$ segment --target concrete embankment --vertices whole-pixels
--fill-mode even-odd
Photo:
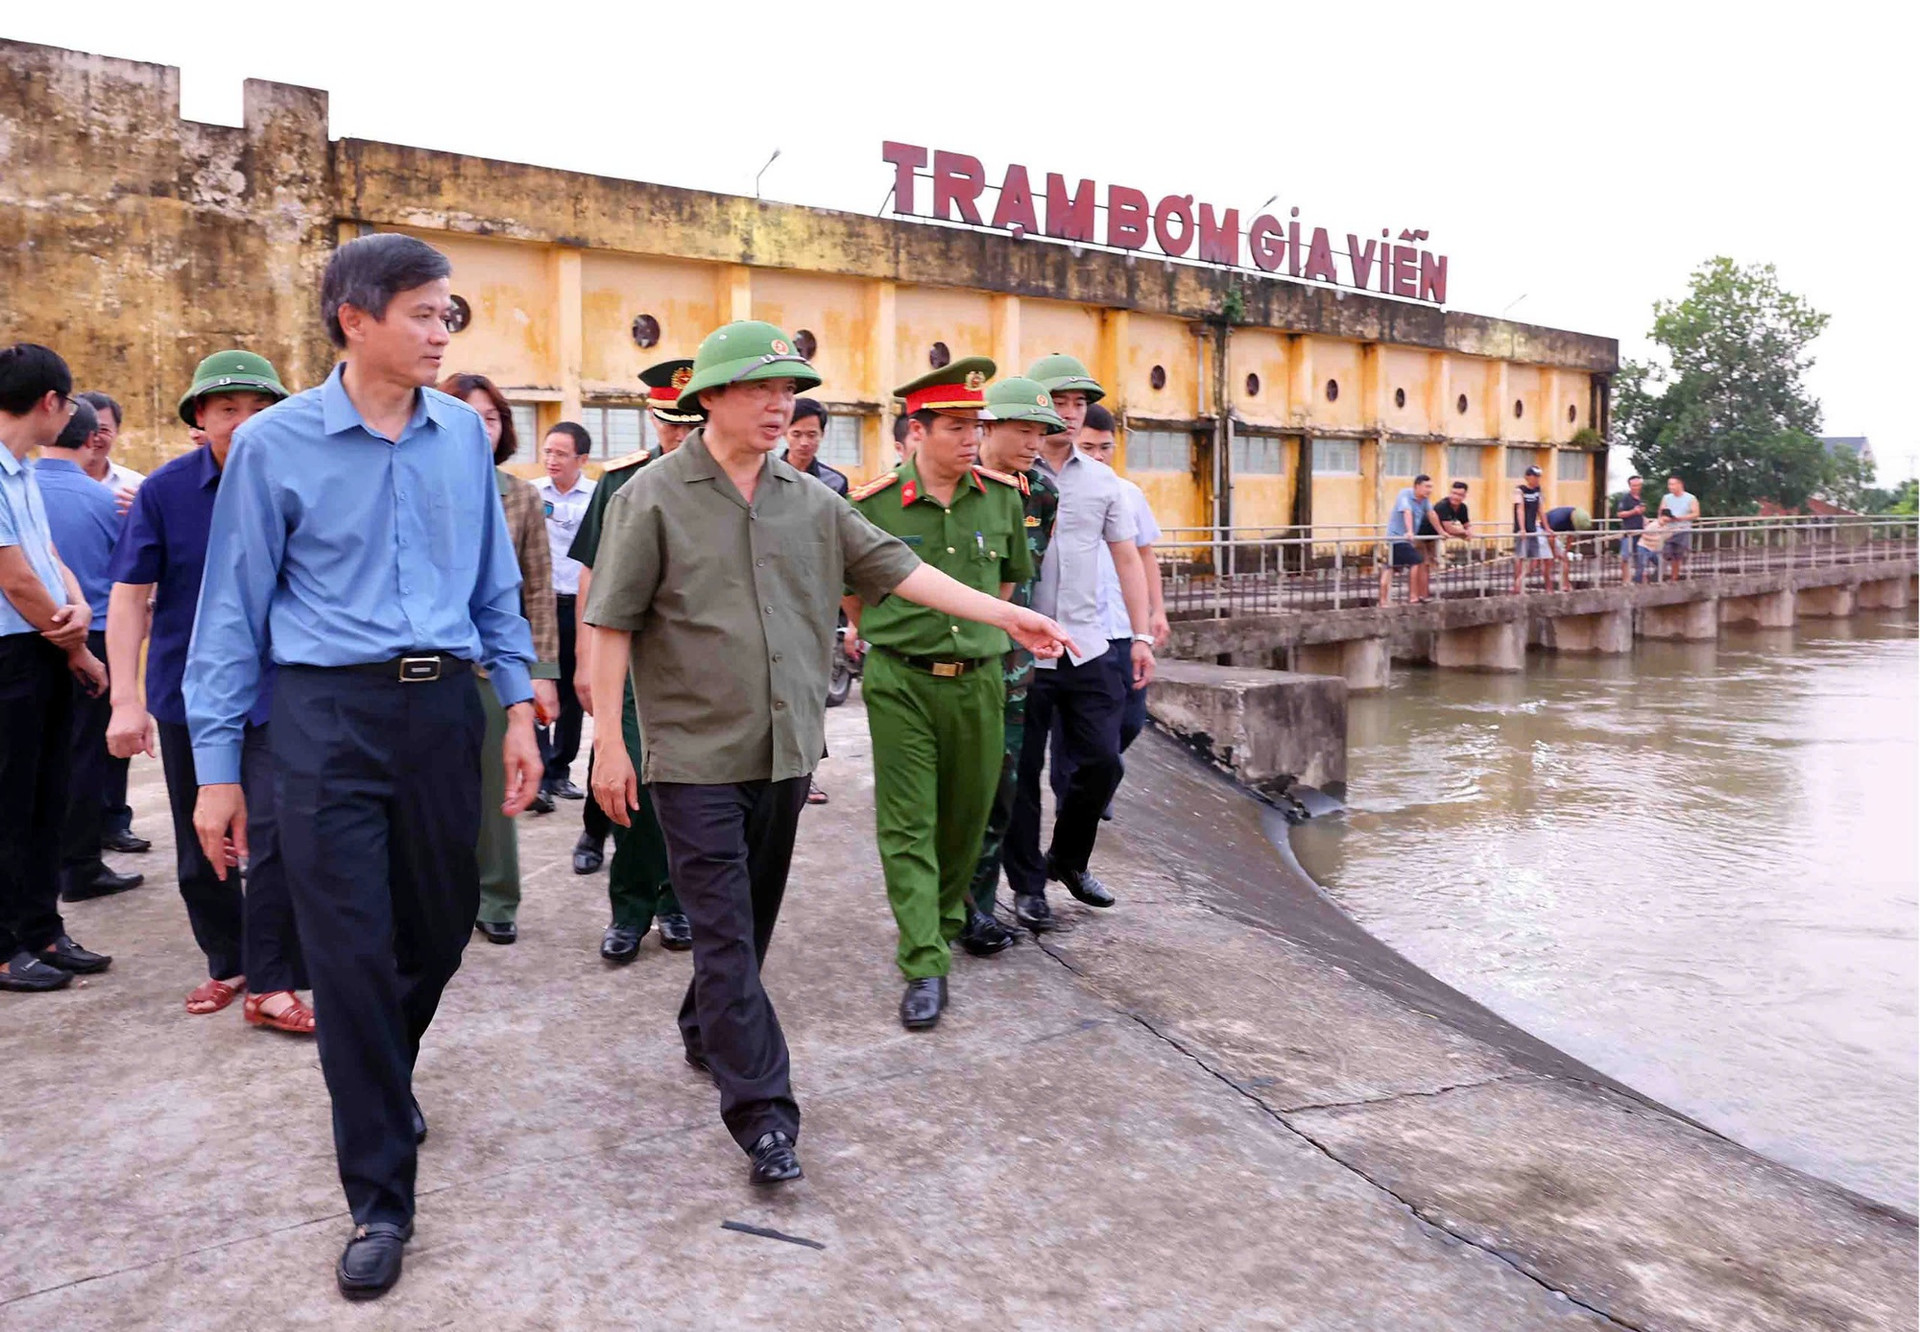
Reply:
[[[579,808],[521,822],[527,897],[516,947],[473,944],[423,1053],[416,1086],[434,1130],[422,1157],[419,1229],[400,1288],[374,1307],[348,1308],[333,1294],[331,1266],[346,1232],[313,1047],[179,1009],[201,969],[169,874],[157,764],[135,767],[140,831],[155,837],[152,886],[70,910],[74,935],[117,956],[109,974],[59,996],[0,996],[0,1039],[13,1080],[4,1150],[10,1199],[0,1251],[0,1328],[583,1327],[1459,1328],[1912,1328],[1914,1222],[1768,1162],[1600,1081],[1409,967],[1334,911],[1268,842],[1261,805],[1159,735],[1143,736],[1095,866],[1123,896],[1105,913],[1062,901],[1063,930],[988,961],[956,961],[952,1008],[936,1032],[910,1036],[894,1020],[893,932],[873,847],[869,752],[859,701],[830,715],[829,806],[809,810],[768,977],[792,1047],[808,1179],[773,1196],[751,1190],[707,1084],[681,1063],[672,1019],[689,967],[649,939],[632,969],[608,970],[594,954],[605,912],[604,877],[575,878],[566,866]],[[729,1220],[812,1240],[819,1249],[721,1228]]]

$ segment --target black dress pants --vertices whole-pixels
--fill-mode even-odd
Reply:
[[[156,721],[176,846],[177,877],[195,940],[208,961],[208,976],[219,979],[245,974],[249,991],[256,994],[307,988],[279,834],[268,726],[248,726],[243,747],[242,779],[248,814],[249,861],[243,883],[234,876],[221,880],[202,852],[192,820],[199,789],[188,726]]]
[[[34,632],[0,636],[0,961],[21,951],[38,952],[65,931],[58,908],[60,840],[69,802],[69,773],[72,751],[73,684],[64,655]]]
[[[1126,693],[1119,730],[1119,748],[1122,756],[1146,726],[1147,717],[1147,686],[1135,687],[1132,683],[1131,639],[1112,641],[1108,654],[1115,657]],[[1048,777],[1057,807],[1064,798],[1075,765],[1065,750],[1061,716],[1056,712],[1051,730]]]
[[[339,1172],[355,1223],[406,1222],[413,1216],[416,1151],[410,1116],[411,1077],[419,1048],[445,986],[457,969],[477,912],[483,712],[469,672],[447,673],[436,681],[409,683],[348,671],[284,665],[277,673],[269,734],[282,854],[313,994],[320,1061],[331,1099]]]
[[[61,886],[86,884],[107,870],[101,854],[111,787],[111,759],[106,746],[106,733],[112,710],[108,692],[93,697],[69,675],[71,704],[69,796],[60,838]],[[98,660],[106,661],[104,631],[90,631],[87,642],[88,649]]]
[[[677,1019],[687,1051],[707,1062],[720,1089],[722,1121],[745,1151],[767,1131],[782,1130],[797,1142],[800,1116],[790,1085],[788,1048],[760,975],[782,900],[809,779],[803,778],[718,785],[652,783],[647,787],[668,846],[672,886],[692,927],[694,975]]]
[[[541,748],[545,766],[545,781],[552,783],[570,778],[570,767],[579,753],[584,713],[573,684],[578,665],[576,651],[577,641],[576,596],[569,594],[555,594],[559,644],[559,675],[557,686],[560,714],[554,726],[540,728]]]
[[[610,835],[613,825],[596,800],[589,795],[583,802],[583,831],[602,845]],[[591,793],[593,765],[592,753],[590,749],[585,782],[586,789]],[[600,718],[596,717],[597,725]]]
[[[1008,880],[1015,894],[1043,893],[1049,859],[1061,870],[1085,871],[1097,837],[1100,817],[1121,780],[1120,728],[1126,700],[1126,681],[1115,654],[1110,651],[1078,665],[1062,657],[1054,667],[1034,671],[1027,698],[1027,710],[1014,806],[1003,858]],[[1062,745],[1074,768],[1057,810],[1050,849],[1043,856],[1040,850],[1041,781],[1055,716],[1060,720]]]

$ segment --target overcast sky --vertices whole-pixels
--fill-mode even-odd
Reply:
[[[237,125],[245,76],[326,88],[334,133],[726,192],[751,194],[756,170],[779,148],[762,190],[771,199],[873,213],[893,179],[878,150],[884,138],[976,154],[995,182],[1007,162],[1162,194],[1186,194],[1249,214],[1270,196],[1336,235],[1425,227],[1450,261],[1450,306],[1621,339],[1624,356],[1644,355],[1654,299],[1681,295],[1690,269],[1712,255],[1777,264],[1783,283],[1833,316],[1811,378],[1829,433],[1870,435],[1886,482],[1920,466],[1908,317],[1910,243],[1894,226],[1895,197],[1912,191],[1914,5],[1835,3],[1791,6],[1220,3],[814,6],[740,0],[675,9],[650,4],[416,5],[404,0],[296,8],[76,2],[10,13],[0,35],[180,66],[186,117]]]

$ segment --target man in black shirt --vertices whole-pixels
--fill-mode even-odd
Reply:
[[[822,404],[812,398],[800,397],[795,400],[793,416],[786,434],[785,460],[797,470],[815,478],[843,497],[849,493],[848,477],[834,468],[818,461],[818,453],[828,422],[828,413]]]
[[[1464,539],[1472,537],[1469,509],[1467,504],[1468,482],[1457,480],[1451,483],[1449,495],[1434,504],[1431,520],[1423,524],[1423,535],[1445,536],[1449,538]]]
[[[1640,534],[1645,529],[1647,508],[1643,495],[1643,479],[1638,474],[1628,477],[1627,492],[1616,500],[1615,513],[1623,533],[1620,545],[1622,585],[1632,581],[1643,581],[1645,560],[1640,555]]]
[[[1517,595],[1523,590],[1529,565],[1536,566],[1548,591],[1552,591],[1550,562],[1552,555],[1542,511],[1541,469],[1536,465],[1525,468],[1523,483],[1515,490],[1513,507],[1514,523],[1514,575],[1512,592]]]

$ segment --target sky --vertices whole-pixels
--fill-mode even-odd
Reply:
[[[219,19],[202,4],[67,2],[0,19],[0,35],[181,67],[183,115],[238,125],[246,76],[327,89],[333,133],[715,191],[752,194],[757,171],[768,199],[873,213],[893,182],[879,145],[889,139],[976,155],[996,183],[1005,164],[1184,196],[1252,213],[1269,197],[1337,236],[1421,227],[1449,258],[1449,307],[1621,339],[1623,357],[1646,357],[1654,301],[1683,296],[1690,271],[1713,255],[1776,264],[1783,284],[1832,316],[1808,384],[1824,406],[1824,433],[1870,436],[1885,484],[1920,471],[1920,431],[1913,408],[1896,207],[1912,200],[1913,73],[1920,6],[1832,2],[1811,6],[1612,3],[1606,6],[1208,3],[1181,4],[770,5],[753,0],[684,8],[586,3],[326,6],[301,23],[285,7],[245,8]]]

